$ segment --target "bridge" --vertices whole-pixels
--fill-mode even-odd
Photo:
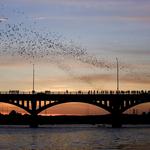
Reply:
[[[36,121],[36,118],[40,112],[41,112],[46,109],[56,105],[65,103],[74,102],[78,102],[91,104],[99,107],[102,108],[107,111],[112,115],[112,127],[120,127],[122,126],[121,119],[121,114],[128,109],[142,103],[150,102],[150,91],[92,91],[84,92],[80,91],[76,92],[67,92],[69,91],[61,92],[53,92],[49,91],[41,92],[27,92],[13,91],[10,91],[6,92],[0,92],[0,102],[11,104],[19,107],[23,109],[29,113],[33,117],[33,121],[31,125],[31,127],[35,127],[39,125]]]

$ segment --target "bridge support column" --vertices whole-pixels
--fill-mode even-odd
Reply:
[[[111,113],[112,115],[112,128],[121,128],[122,126],[122,119],[121,121],[122,118],[121,111],[120,107],[121,109],[121,105],[123,101],[122,100],[120,97],[120,95],[115,95],[117,96],[113,99],[112,103],[112,107],[111,105],[112,109]]]
[[[37,128],[38,126],[38,115],[32,114],[31,113],[30,123],[30,127],[33,128]]]
[[[121,113],[119,112],[113,112],[112,115],[112,128],[121,128],[122,126]]]
[[[31,103],[32,111],[30,121],[30,127],[33,128],[37,128],[38,126],[38,116],[36,112],[36,110],[37,104],[35,99],[32,99]]]

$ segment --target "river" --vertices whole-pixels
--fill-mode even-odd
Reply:
[[[114,129],[110,127],[103,126],[81,125],[54,125],[52,126],[48,126],[36,128],[30,128],[26,126],[0,126],[0,150],[150,150],[150,126],[130,126],[124,127],[120,129]]]

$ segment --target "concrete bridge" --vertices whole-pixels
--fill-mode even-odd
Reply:
[[[104,109],[112,114],[112,127],[121,127],[122,123],[121,122],[121,114],[128,109],[139,104],[150,102],[150,91],[92,91],[84,92],[80,91],[76,92],[67,92],[69,91],[61,92],[52,92],[48,91],[42,92],[26,92],[14,91],[11,91],[7,92],[0,92],[0,102],[11,104],[19,107],[27,111],[33,117],[33,121],[31,125],[33,127],[39,126],[38,125],[37,121],[36,123],[36,118],[39,113],[46,109],[56,105],[65,103],[74,102],[78,102],[91,104],[99,107]]]

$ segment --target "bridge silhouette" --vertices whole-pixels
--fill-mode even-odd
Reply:
[[[0,92],[0,102],[11,104],[19,107],[23,109],[29,113],[33,117],[32,122],[30,126],[32,127],[36,127],[38,126],[38,122],[36,121],[36,117],[37,119],[39,113],[46,109],[56,105],[61,104],[72,102],[78,102],[91,104],[99,107],[102,108],[107,111],[112,115],[112,119],[111,124],[112,122],[112,127],[116,128],[122,126],[121,117],[122,113],[129,109],[130,108],[143,103],[150,102],[150,91],[92,91],[84,92],[80,91],[76,92],[67,92],[69,91],[63,92],[53,92],[49,91],[41,92],[27,92],[13,91],[9,91],[7,92]]]

